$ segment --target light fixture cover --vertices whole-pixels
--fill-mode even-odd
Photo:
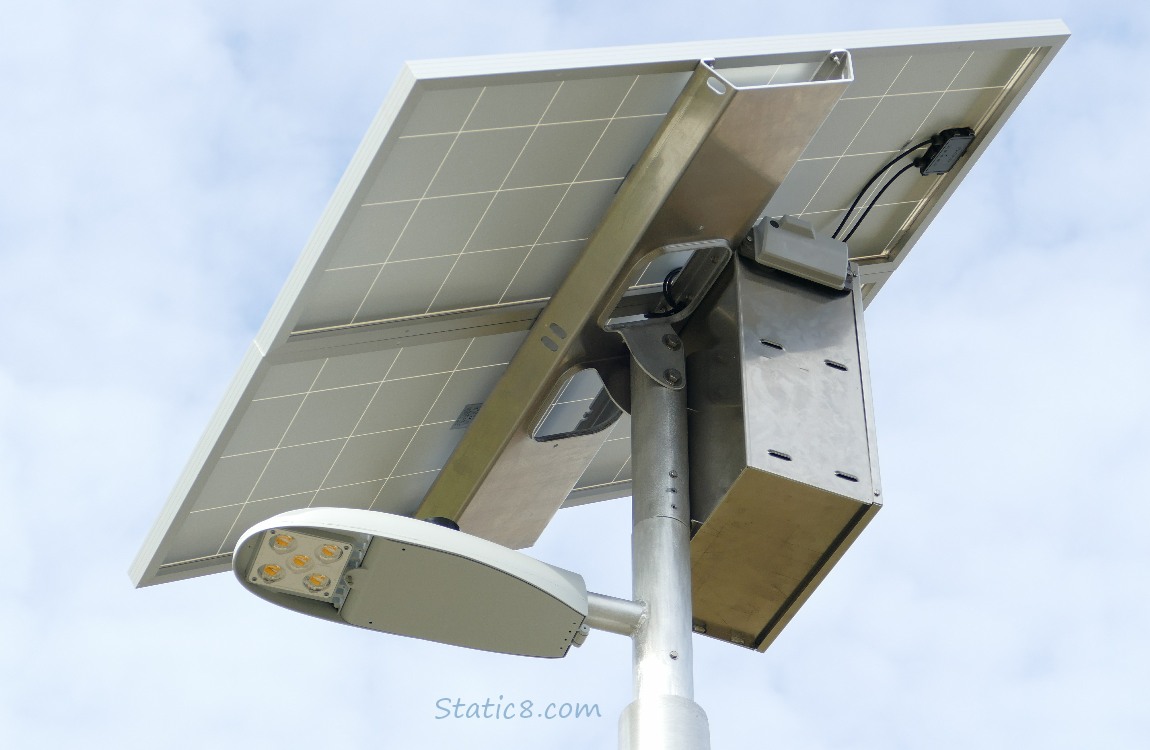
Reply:
[[[587,614],[587,592],[581,576],[548,565],[523,554],[469,534],[410,518],[373,511],[339,508],[314,508],[279,514],[242,534],[232,560],[236,578],[252,593],[287,609],[358,627],[493,652],[556,658],[566,655]],[[348,551],[349,561],[339,580],[334,580],[332,601],[323,600],[313,594],[288,590],[282,583],[264,584],[252,571],[263,559],[271,530],[308,539],[309,547],[328,542]]]

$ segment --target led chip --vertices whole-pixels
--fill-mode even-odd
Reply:
[[[330,587],[332,582],[330,577],[321,573],[313,573],[304,577],[304,584],[307,589],[314,593],[319,593],[324,591]]]
[[[268,543],[271,549],[281,553],[285,553],[294,549],[296,545],[296,540],[294,536],[286,533],[272,535]]]

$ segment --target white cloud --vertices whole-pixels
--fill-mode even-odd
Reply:
[[[281,732],[302,746],[331,740],[402,746],[610,746],[630,688],[629,643],[603,632],[559,663],[509,659],[341,629],[274,610],[218,576],[133,592],[124,571],[380,100],[406,58],[740,36],[1064,16],[1075,36],[870,311],[868,324],[887,506],[767,654],[756,655],[703,639],[696,646],[697,697],[710,714],[714,747],[868,747],[1136,747],[1149,729],[1140,701],[1150,660],[1145,582],[1146,472],[1150,303],[1142,281],[1148,212],[1142,207],[1148,96],[1137,81],[1149,14],[1127,3],[831,4],[768,8],[750,2],[473,4],[44,2],[6,9],[0,33],[0,166],[0,298],[6,303],[0,359],[0,503],[8,542],[5,615],[0,621],[0,736],[14,746],[187,747],[260,742]],[[534,552],[549,562],[581,571],[595,591],[628,593],[627,509],[617,504],[566,512]],[[599,702],[605,718],[584,723],[475,724],[434,719],[438,698],[493,699]]]

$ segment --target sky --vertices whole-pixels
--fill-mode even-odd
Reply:
[[[866,314],[885,507],[766,654],[700,638],[695,641],[696,699],[708,713],[714,748],[1135,748],[1150,734],[1150,550],[1148,347],[1146,152],[1150,97],[1138,74],[1149,51],[1150,7],[1128,2],[800,3],[770,7],[760,2],[380,2],[0,2],[0,527],[6,542],[0,630],[0,747],[373,747],[614,748],[617,717],[630,700],[630,642],[598,631],[565,659],[544,661],[486,654],[336,626],[268,606],[222,574],[135,591],[125,572],[403,60],[629,44],[1053,18],[1069,24],[1071,39]],[[563,511],[530,554],[583,575],[594,592],[629,595],[629,506],[616,501]],[[491,720],[441,718],[441,701],[595,705],[591,718]]]

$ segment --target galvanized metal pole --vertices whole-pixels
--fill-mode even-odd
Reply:
[[[709,728],[705,713],[693,699],[692,616],[690,564],[686,392],[658,383],[631,359],[631,384],[633,521],[632,542],[633,598],[647,606],[647,615],[633,634],[634,700],[624,711],[620,721],[620,747],[624,750],[708,750]],[[667,380],[682,383],[683,372],[668,373]]]

